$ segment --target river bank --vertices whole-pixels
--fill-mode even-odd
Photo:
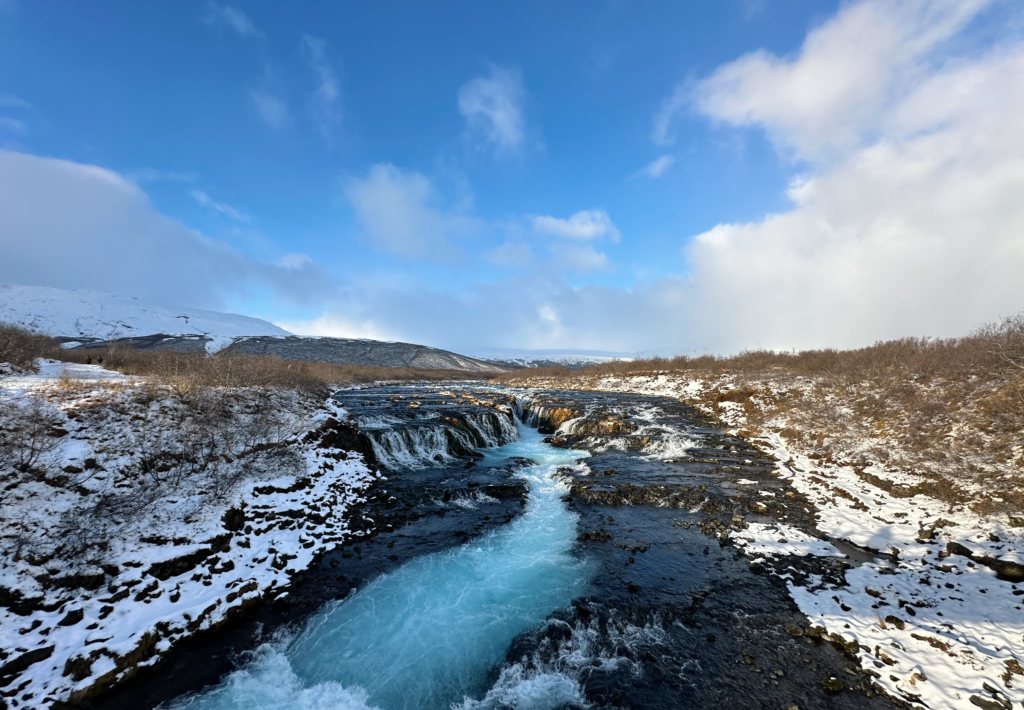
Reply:
[[[960,499],[927,494],[936,490],[933,476],[904,471],[871,458],[870,442],[856,441],[855,430],[843,428],[844,417],[807,420],[810,412],[772,381],[731,374],[691,377],[663,374],[545,379],[524,374],[518,384],[579,390],[583,396],[594,396],[595,391],[640,393],[650,396],[670,397],[725,425],[725,431],[774,460],[773,475],[792,489],[783,495],[799,501],[809,515],[808,524],[797,526],[806,538],[770,522],[753,519],[740,530],[726,531],[732,545],[744,551],[753,565],[776,578],[807,617],[846,646],[862,668],[874,674],[872,682],[893,697],[937,707],[1005,707],[1021,702],[1024,575],[1021,568],[1022,532],[1012,513],[984,513],[1000,509],[998,495],[976,488],[976,496]],[[807,572],[804,561],[829,552],[828,540],[844,552],[867,553],[868,561],[844,573],[839,583],[823,584],[820,571]],[[778,522],[785,519],[773,512],[781,493],[746,475],[735,482],[764,496],[749,503],[744,513],[769,511]],[[815,391],[815,382],[800,378],[791,385],[809,397]],[[956,483],[965,490],[977,485],[977,478],[969,475]],[[842,402],[833,400],[830,406],[842,414]],[[560,425],[571,431],[576,425],[568,420]],[[887,461],[902,460],[897,449]]]

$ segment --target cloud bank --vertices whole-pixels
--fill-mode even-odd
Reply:
[[[334,288],[326,274],[313,263],[291,261],[291,267],[253,260],[157,212],[143,191],[133,182],[105,168],[0,150],[0,254],[0,282],[74,289],[94,289],[136,296],[153,302],[210,308],[222,308],[231,295],[250,286],[270,288],[282,302],[301,304],[326,301]]]
[[[788,59],[757,51],[720,67],[695,88],[695,108],[716,122],[766,131],[783,155],[796,155],[808,162],[808,174],[790,185],[791,210],[751,223],[719,225],[696,238],[685,252],[692,267],[695,305],[722,316],[723,329],[708,321],[700,328],[710,342],[733,348],[753,343],[774,347],[849,346],[910,334],[955,335],[1024,307],[1024,162],[1024,44],[1017,40],[978,53],[956,54],[950,43],[986,5],[980,1],[949,3],[871,0],[849,5],[807,37],[798,55]]]

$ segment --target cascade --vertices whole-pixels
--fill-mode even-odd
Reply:
[[[577,518],[562,500],[567,489],[553,476],[560,467],[581,465],[586,452],[553,448],[537,431],[520,426],[501,413],[486,412],[463,420],[482,442],[517,441],[481,449],[484,465],[498,465],[512,457],[524,457],[536,462],[517,473],[529,481],[530,493],[524,513],[508,524],[452,550],[420,557],[378,578],[343,601],[328,604],[294,636],[261,646],[243,667],[227,676],[219,686],[177,702],[174,710],[283,709],[323,710],[379,708],[386,710],[485,708],[509,704],[545,710],[583,701],[581,690],[573,678],[547,673],[510,682],[504,673],[495,687],[488,687],[489,673],[503,662],[506,649],[518,633],[542,623],[552,611],[568,605],[584,588],[591,574],[588,565],[573,556]],[[410,462],[448,450],[439,435],[461,427],[440,428],[435,420],[425,425],[394,430],[380,429],[376,445],[388,456],[407,455]]]
[[[354,416],[359,429],[370,441],[378,461],[388,468],[426,466],[449,463],[457,458],[480,457],[478,449],[503,446],[516,440],[520,434],[509,412],[498,410],[488,410],[481,412],[453,412],[443,416],[434,410],[403,417],[374,414]]]

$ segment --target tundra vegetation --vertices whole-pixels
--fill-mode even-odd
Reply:
[[[781,434],[791,447],[826,462],[844,462],[864,469],[870,462],[918,477],[918,490],[897,490],[902,496],[922,492],[951,503],[968,505],[979,514],[1005,512],[1018,516],[1024,508],[1024,317],[1022,313],[955,339],[903,338],[853,350],[824,349],[795,352],[747,351],[728,357],[713,356],[660,358],[605,363],[574,371],[557,368],[522,370],[496,376],[495,383],[555,387],[613,389],[624,383],[658,380],[689,384],[678,391],[683,399],[738,425],[744,435]]]

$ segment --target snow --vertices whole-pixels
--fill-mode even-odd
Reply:
[[[830,543],[811,536],[793,527],[778,523],[774,524],[750,523],[747,529],[732,534],[735,544],[745,550],[748,554],[761,555],[791,555],[804,556],[808,555],[845,557],[844,553],[840,552]]]
[[[782,561],[791,556],[843,556],[828,540],[844,541],[879,555],[873,560],[845,570],[846,586],[823,585],[820,579],[803,587],[782,574],[792,598],[813,624],[823,626],[832,638],[857,643],[861,666],[878,674],[874,681],[895,697],[934,708],[971,710],[997,697],[1004,707],[1024,704],[1024,585],[999,580],[990,568],[947,551],[947,543],[959,543],[978,556],[1019,562],[1024,554],[1024,531],[1004,515],[984,517],[920,493],[911,497],[896,497],[866,480],[869,475],[905,488],[921,480],[875,462],[862,469],[863,478],[854,467],[807,456],[776,431],[795,424],[779,419],[752,435],[742,407],[727,401],[716,409],[706,395],[731,390],[736,384],[731,376],[694,379],[665,374],[590,378],[546,383],[541,377],[527,381],[532,386],[578,387],[685,399],[723,420],[733,435],[741,431],[779,462],[776,472],[817,507],[816,537],[780,523],[749,523],[747,529],[732,534],[733,543],[754,561],[770,557]],[[740,479],[739,485],[752,485],[756,482]]]
[[[4,520],[0,586],[41,601],[21,616],[9,607],[0,608],[0,646],[8,662],[31,650],[53,648],[50,656],[29,666],[3,691],[9,708],[47,707],[57,700],[65,700],[99,682],[114,682],[137,666],[155,663],[175,642],[193,633],[216,626],[250,600],[284,594],[293,574],[308,567],[318,555],[357,533],[349,532],[346,510],[362,500],[362,491],[377,477],[358,457],[305,441],[305,435],[330,420],[348,416],[335,402],[304,403],[295,392],[272,394],[274,410],[285,412],[286,444],[298,459],[290,471],[275,463],[253,465],[249,476],[202,506],[199,489],[211,483],[199,473],[148,508],[140,522],[120,524],[115,534],[103,533],[107,542],[102,560],[55,557],[41,563],[15,550],[17,527],[45,552],[48,538],[67,521],[66,514],[88,508],[121,490],[139,475],[133,467],[142,453],[132,443],[141,436],[174,438],[173,398],[153,398],[158,384],[109,372],[96,366],[40,361],[38,373],[0,376],[0,406],[43,406],[65,432],[49,454],[46,480],[23,477],[0,500],[0,520]],[[207,554],[185,572],[160,579],[153,565],[199,552]],[[43,578],[61,579],[75,574],[100,575],[104,583],[93,590],[40,583]],[[243,511],[245,529],[229,531],[223,514],[230,509]],[[318,510],[323,523],[294,519],[295,511]],[[87,458],[101,461],[100,471],[81,470]],[[59,483],[61,470],[73,472],[74,485]],[[209,475],[227,476],[233,472],[229,465]],[[69,612],[82,613],[82,620],[67,622]],[[76,663],[82,669],[76,680],[71,670]],[[148,642],[155,642],[151,653],[143,652]]]
[[[230,344],[234,338],[242,336],[290,336],[288,332],[266,321],[247,316],[148,303],[135,298],[93,291],[76,291],[44,287],[33,287],[7,284],[0,286],[0,322],[14,323],[53,336],[108,339],[159,334],[176,335],[199,335],[211,338],[206,349],[215,352]]]

